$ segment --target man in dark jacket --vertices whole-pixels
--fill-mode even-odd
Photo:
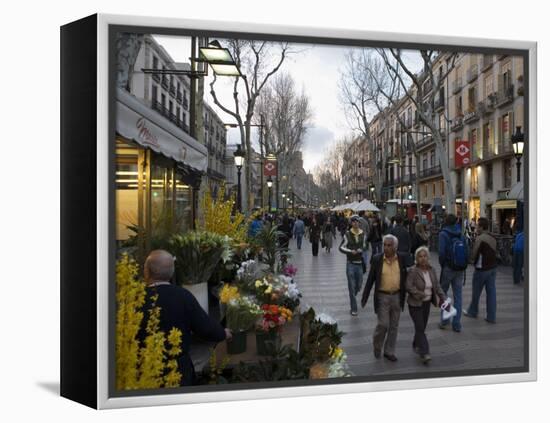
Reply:
[[[361,302],[362,307],[366,306],[371,289],[374,285],[374,310],[377,315],[378,322],[374,332],[373,339],[374,354],[376,358],[380,358],[383,347],[384,351],[384,357],[391,361],[397,361],[395,350],[400,314],[404,307],[406,291],[407,267],[405,254],[397,252],[398,248],[398,239],[392,234],[383,237],[383,253],[373,256],[367,282],[364,289]]]
[[[457,227],[457,220],[456,216],[452,214],[448,214],[445,219],[445,224],[439,234],[439,261],[441,268],[440,284],[446,296],[450,287],[452,287],[453,295],[453,304],[457,311],[452,321],[452,329],[456,332],[461,332],[462,326],[461,327],[462,288],[465,275],[465,269],[461,269],[453,268],[452,261],[452,245],[455,238],[462,239],[466,245],[460,227]],[[449,320],[443,320],[442,317],[439,327],[443,330],[449,324]]]
[[[153,305],[153,297],[158,296],[155,305],[160,307],[160,330],[168,334],[172,328],[180,329],[182,333],[181,355],[177,358],[178,370],[182,374],[181,386],[192,385],[195,381],[195,370],[190,355],[190,351],[193,333],[207,341],[214,342],[220,342],[227,338],[231,338],[231,331],[222,327],[217,321],[209,317],[192,294],[184,288],[173,285],[169,282],[174,272],[174,257],[165,250],[155,250],[150,253],[145,262],[144,271],[145,280],[147,284],[143,323],[146,324],[149,312]],[[141,338],[143,339],[143,329]]]
[[[399,245],[398,248],[398,252],[403,253],[406,257],[406,263],[408,267],[413,265],[412,255],[410,254],[411,248],[411,237],[408,229],[403,226],[403,217],[398,214],[395,218],[396,225],[390,230],[390,234],[394,235],[398,240]]]
[[[473,247],[473,258],[475,268],[472,283],[472,297],[471,302],[467,310],[464,310],[464,315],[468,317],[477,317],[478,311],[479,300],[484,287],[486,292],[487,302],[487,313],[486,322],[495,323],[496,319],[496,293],[497,243],[495,238],[488,233],[489,223],[487,218],[481,217],[478,221],[477,231],[478,235]]]

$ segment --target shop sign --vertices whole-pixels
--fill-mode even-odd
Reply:
[[[466,166],[470,163],[470,149],[468,140],[455,140],[455,168],[460,168]]]
[[[153,145],[159,147],[159,142],[157,138],[146,125],[146,121],[143,117],[139,117],[136,122],[136,127],[138,131],[139,136],[143,144]]]

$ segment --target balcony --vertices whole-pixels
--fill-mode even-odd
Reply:
[[[153,80],[159,83],[160,83],[161,79],[161,78],[160,74],[156,73],[153,73],[152,76]]]
[[[183,102],[183,96],[181,92],[182,91],[178,91],[176,95],[176,99],[179,104],[182,104]]]
[[[163,106],[160,102],[156,101],[152,101],[152,108],[158,112],[162,115],[166,117],[169,117],[170,115],[167,108]]]
[[[416,147],[417,151],[421,150],[433,144],[434,142],[433,137],[430,135],[426,135],[417,142]]]
[[[479,111],[477,107],[473,106],[472,106],[464,113],[463,123],[468,124],[476,121],[480,119]]]
[[[434,109],[436,112],[439,111],[443,110],[445,103],[444,99],[445,100],[443,96],[438,96],[438,97],[435,101],[434,105]]]
[[[477,79],[479,72],[478,65],[476,64],[472,65],[471,65],[469,69],[467,71],[467,82],[470,83]]]
[[[454,118],[452,123],[451,126],[451,131],[454,132],[458,131],[458,130],[462,129],[464,122],[464,116],[462,115],[458,115],[458,116]]]
[[[183,100],[183,107],[185,110],[189,110],[189,103],[187,97],[184,97]]]
[[[493,55],[484,55],[483,59],[483,63],[482,72],[485,72],[491,68],[493,64]]]
[[[492,93],[487,96],[484,101],[480,102],[479,107],[481,114],[486,115],[490,114],[495,110],[497,97],[496,93]]]
[[[169,89],[170,94],[174,97],[176,96],[176,89],[174,85],[171,85]]]
[[[169,82],[168,77],[164,76],[162,78],[162,87],[166,89],[170,88],[169,87]]]
[[[501,107],[508,104],[512,102],[514,98],[514,85],[512,84],[508,84],[508,85],[503,87],[498,91],[497,96],[496,103],[497,107]]]
[[[179,119],[177,121],[177,126],[181,128],[187,133],[189,133],[189,128],[187,124],[183,121]]]
[[[421,170],[419,176],[420,179],[428,178],[440,175],[441,173],[441,167],[442,166],[438,165],[433,167]]]
[[[454,82],[453,80],[452,89],[453,94],[457,94],[458,93],[462,90],[463,86],[462,82],[462,78],[457,78]]]

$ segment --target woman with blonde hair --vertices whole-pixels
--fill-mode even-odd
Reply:
[[[409,270],[406,283],[406,287],[408,294],[407,302],[409,307],[409,312],[414,324],[415,331],[413,345],[414,350],[419,354],[424,364],[427,364],[431,359],[429,352],[429,346],[425,331],[429,316],[431,303],[438,308],[446,300],[446,296],[441,288],[434,268],[430,265],[429,256],[429,249],[425,246],[421,246],[415,252],[415,266]]]

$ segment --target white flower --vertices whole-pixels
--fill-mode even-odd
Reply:
[[[285,284],[290,286],[291,285],[293,284],[292,278],[284,275],[279,275],[280,280]]]
[[[288,289],[287,294],[289,298],[294,300],[295,299],[299,298],[300,292],[296,286],[295,284],[292,284],[288,286]]]
[[[329,315],[325,313],[321,313],[317,315],[315,319],[316,320],[324,324],[328,324],[330,325],[338,323],[336,321],[336,320]]]

